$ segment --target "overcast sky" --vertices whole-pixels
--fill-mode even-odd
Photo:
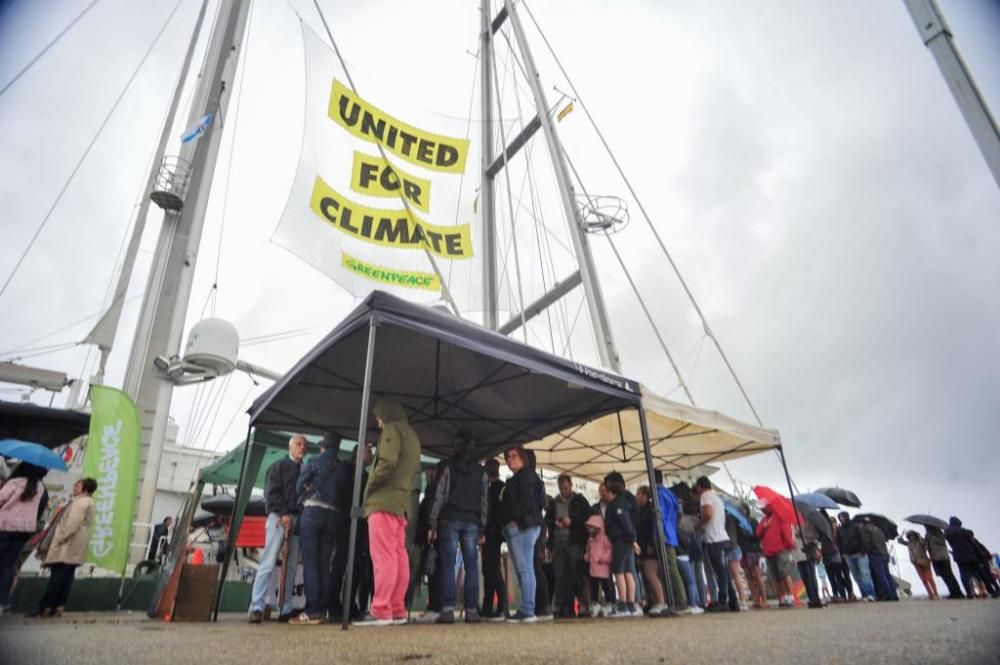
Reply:
[[[743,381],[766,426],[780,430],[793,477],[800,489],[838,484],[858,492],[867,508],[899,519],[914,512],[961,516],[994,551],[1000,546],[994,459],[1000,412],[1000,267],[1000,192],[902,2],[531,3],[532,10],[625,169]],[[356,304],[339,286],[270,241],[294,176],[302,137],[304,59],[296,9],[316,32],[323,29],[310,1],[254,3],[237,118],[230,108],[188,320],[200,320],[220,258],[216,314],[235,322],[243,339],[303,328],[310,333],[279,342],[245,346],[244,359],[284,371]],[[1,301],[0,352],[82,339],[94,318],[33,343],[35,339],[102,310],[200,2],[184,0]],[[175,2],[104,0],[0,98],[0,199],[3,203],[0,279],[10,271]],[[393,114],[442,133],[463,134],[478,48],[478,2],[327,2],[321,3],[361,90]],[[753,422],[631,201],[633,221],[617,241],[700,405]],[[594,244],[626,374],[678,400],[684,399],[605,242]],[[5,84],[89,2],[11,0],[0,11],[0,86]],[[1000,106],[1000,7],[988,0],[941,2],[960,48],[995,114]],[[176,390],[172,411],[186,444],[224,451],[236,444],[244,431],[246,402],[261,391],[240,374],[229,382],[212,432],[193,409],[196,388]],[[559,125],[568,151],[596,192],[626,196],[579,110]],[[777,459],[769,455],[730,464],[740,481],[783,487]],[[131,300],[109,369],[110,383],[121,382],[138,304]],[[79,375],[88,351],[78,348],[22,361]],[[153,215],[130,294],[141,294],[160,219]],[[536,56],[547,84],[568,88],[536,40]],[[4,385],[3,400],[19,397]]]

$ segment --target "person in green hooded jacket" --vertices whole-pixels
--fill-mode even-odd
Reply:
[[[364,514],[368,521],[369,543],[374,575],[375,588],[370,617],[356,625],[382,626],[406,623],[407,613],[404,597],[409,583],[410,564],[405,544],[405,531],[412,487],[420,466],[421,445],[418,436],[408,422],[405,410],[397,401],[379,398],[372,409],[381,433],[377,447],[372,469],[364,494]]]

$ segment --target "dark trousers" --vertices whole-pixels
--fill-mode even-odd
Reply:
[[[980,562],[979,565],[980,577],[983,581],[987,591],[993,598],[1000,597],[1000,587],[994,578],[988,562]]]
[[[332,555],[336,541],[336,528],[333,511],[318,506],[305,506],[299,519],[300,543],[300,550],[302,558],[306,601],[305,612],[311,618],[324,617],[329,607],[329,593],[331,574]]]
[[[337,510],[335,521],[335,546],[330,576],[328,603],[331,612],[339,616],[343,608],[343,585],[348,564],[350,527],[351,521],[346,512]],[[367,538],[367,521],[359,520],[353,573],[352,588],[348,597],[351,605],[351,615],[356,616],[366,611],[373,586],[373,576]]]
[[[832,592],[834,596],[843,600],[847,600],[854,597],[853,591],[846,562],[842,561],[825,561],[824,564],[831,582]]]
[[[50,566],[50,576],[48,584],[38,608],[40,612],[47,609],[54,610],[61,607],[65,607],[73,585],[76,565],[72,564],[57,563]]]
[[[505,614],[507,610],[507,590],[502,568],[501,547],[502,537],[498,534],[492,534],[487,531],[482,551],[482,563],[484,588],[483,595],[482,614],[489,615],[493,613],[495,601],[497,614]]]
[[[10,596],[17,570],[20,553],[32,534],[25,532],[0,532],[0,609],[8,607],[10,603]]]
[[[599,603],[600,595],[600,590],[604,590],[604,601],[606,605],[613,605],[616,600],[616,592],[615,587],[610,577],[602,578],[589,577],[590,591],[591,602],[595,604]]]
[[[537,538],[535,544],[533,565],[536,582],[536,593],[535,612],[536,616],[545,616],[551,613],[550,607],[551,599],[549,581],[543,565],[543,559],[544,543],[542,538]]]
[[[729,603],[730,582],[727,561],[727,552],[729,548],[729,541],[725,541],[714,543],[704,543],[704,548],[706,556],[716,576],[718,589],[716,603],[726,607]]]
[[[586,595],[583,582],[580,576],[581,571],[582,549],[580,545],[568,541],[555,544],[553,548],[553,566],[555,577],[555,603],[561,612],[568,613],[574,610],[574,600],[579,596],[581,607],[586,607]]]
[[[949,598],[962,598],[963,594],[958,581],[953,573],[950,560],[946,559],[942,560],[936,560],[932,562],[934,572],[944,581],[949,593]]]
[[[873,554],[869,556],[869,561],[876,590],[877,595],[880,600],[898,600],[895,583],[889,568],[889,559],[888,555]]]
[[[806,589],[808,598],[811,605],[821,604],[816,576],[816,571],[815,566],[812,561],[799,561],[797,564],[798,570]]]

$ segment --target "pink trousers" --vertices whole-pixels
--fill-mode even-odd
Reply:
[[[374,574],[374,594],[371,611],[373,617],[379,619],[406,618],[407,614],[405,603],[405,596],[410,580],[410,570],[408,554],[405,547],[405,529],[408,521],[403,517],[388,512],[375,512],[368,517],[369,544]]]

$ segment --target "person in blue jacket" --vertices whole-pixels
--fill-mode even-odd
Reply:
[[[663,532],[665,537],[666,551],[666,564],[671,600],[671,610],[676,613],[687,613],[688,601],[684,583],[679,572],[676,549],[678,545],[678,523],[680,512],[680,505],[677,498],[671,490],[663,485],[663,472],[657,468],[654,472],[658,502],[661,514]]]

